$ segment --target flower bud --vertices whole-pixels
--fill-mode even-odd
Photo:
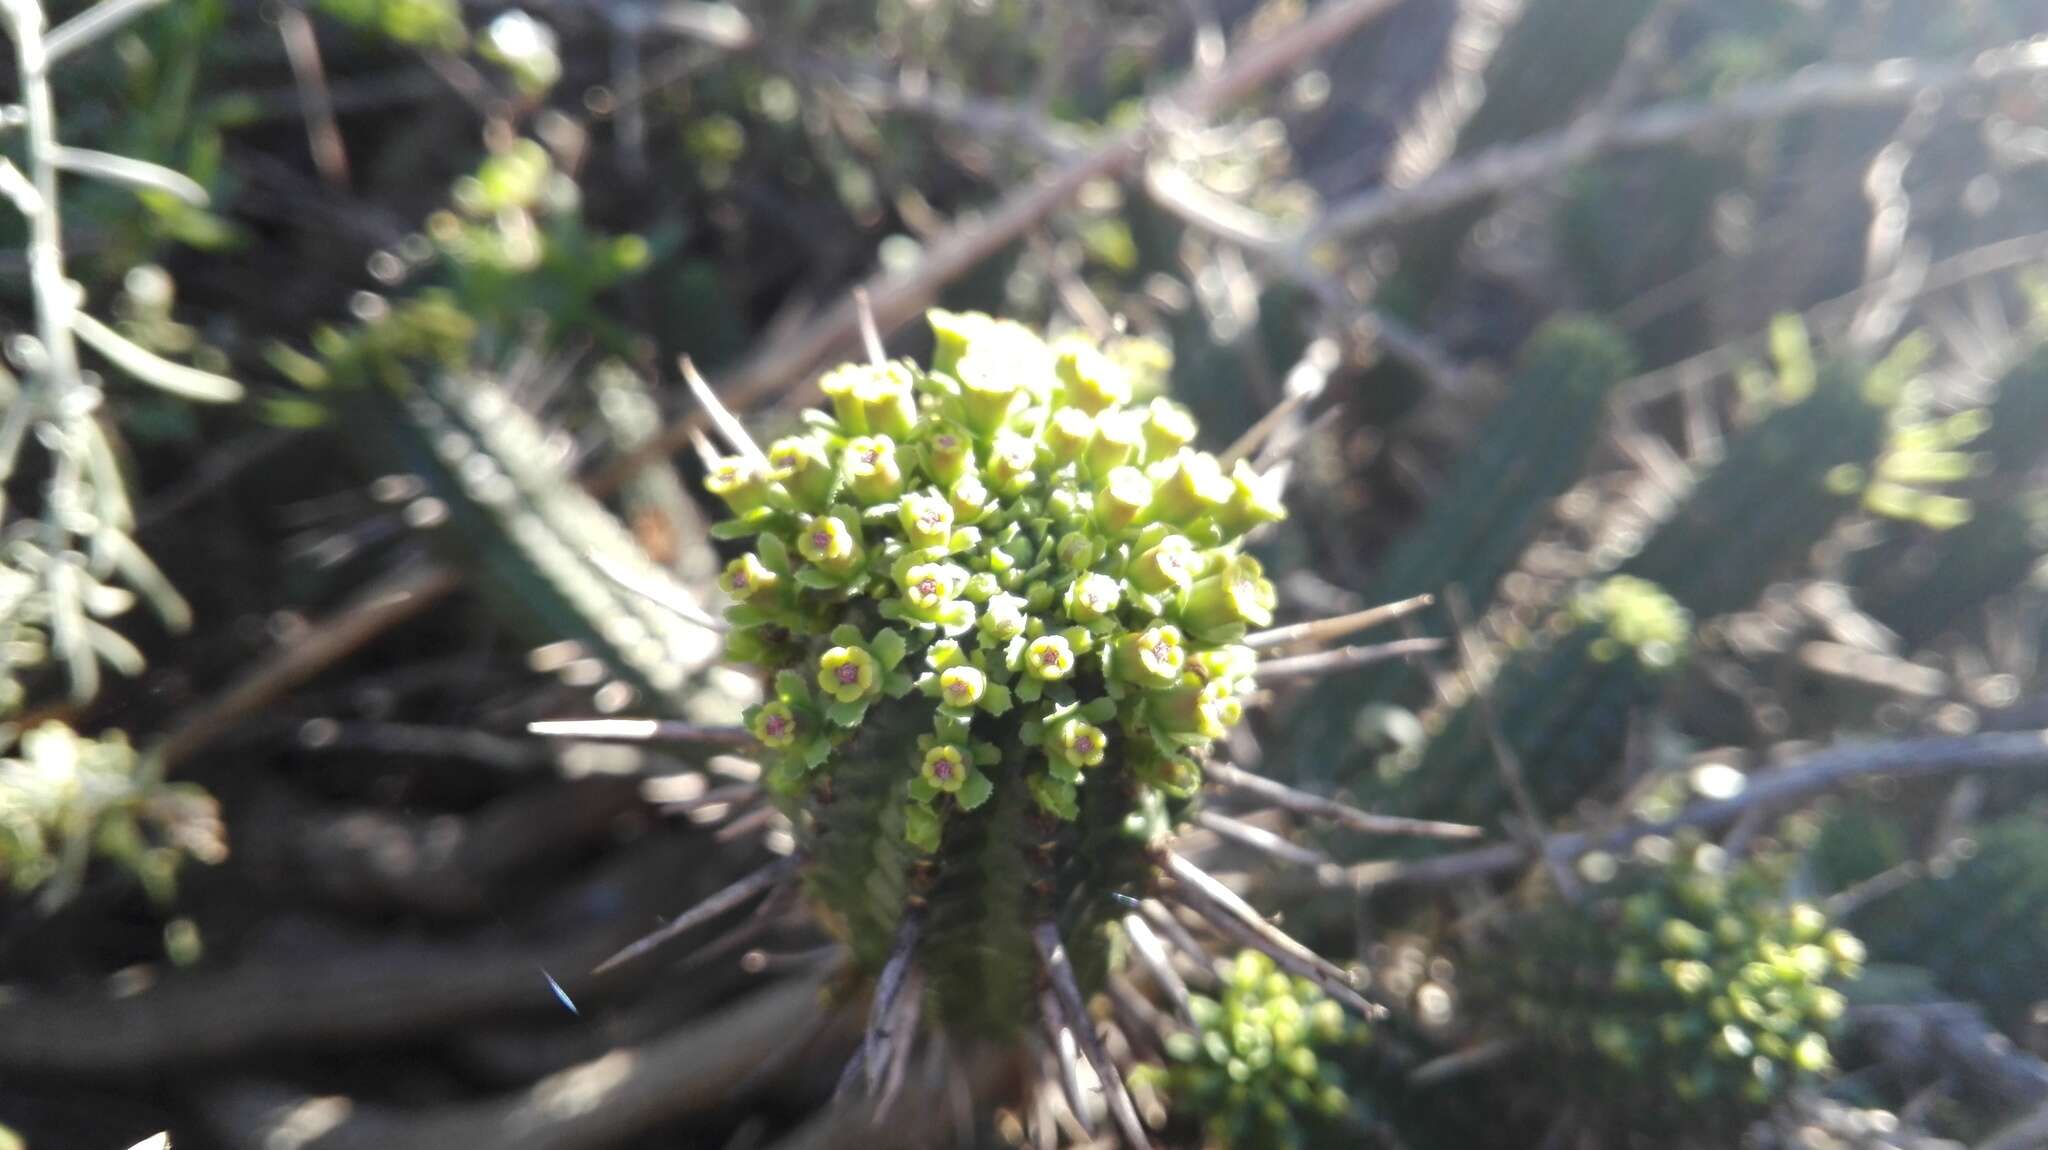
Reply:
[[[1087,569],[1098,556],[1098,545],[1092,537],[1078,532],[1069,532],[1058,541],[1055,548],[1055,559],[1065,570],[1076,571]]]
[[[978,625],[984,633],[999,641],[1007,641],[1024,632],[1030,620],[1026,612],[1027,601],[1022,597],[1005,593],[992,596],[978,619]]]
[[[930,363],[931,371],[952,374],[961,358],[965,355],[973,338],[985,332],[992,322],[987,316],[974,313],[962,313],[933,309],[927,312],[927,321],[934,334],[934,347]]]
[[[836,421],[842,433],[849,436],[863,434],[869,430],[865,413],[856,393],[864,377],[871,369],[866,365],[846,363],[832,369],[819,378],[819,389],[831,403]]]
[[[1014,495],[1031,485],[1035,477],[1034,468],[1037,460],[1038,444],[1030,437],[1005,430],[997,434],[990,449],[986,472],[990,482],[1001,494]]]
[[[954,372],[960,383],[959,397],[964,421],[969,430],[984,441],[1005,426],[1011,414],[1020,404],[1025,394],[1017,379],[1017,366],[988,353],[978,354],[972,348],[955,366]]]
[[[990,497],[987,488],[977,476],[968,474],[953,482],[947,494],[957,523],[972,524],[979,520],[986,510]]]

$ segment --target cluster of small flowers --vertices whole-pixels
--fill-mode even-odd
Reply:
[[[1262,953],[1244,950],[1227,967],[1218,999],[1191,995],[1190,1012],[1197,1029],[1170,1034],[1166,1042],[1170,1065],[1139,1074],[1136,1080],[1163,1088],[1177,1110],[1204,1115],[1206,1145],[1248,1149],[1304,1146],[1318,1125],[1347,1114],[1354,1104],[1333,1057],[1345,1045],[1368,1042],[1370,1033],[1311,983],[1285,975]]]
[[[877,705],[897,699],[929,709],[930,730],[905,751],[909,841],[934,850],[948,809],[972,810],[989,798],[1007,747],[1032,749],[1019,774],[1042,810],[1071,820],[1084,773],[1109,761],[1142,784],[1184,794],[1199,784],[1201,753],[1239,719],[1254,660],[1238,639],[1270,621],[1275,595],[1257,560],[1238,549],[1245,532],[1284,515],[1274,492],[1242,463],[1227,473],[1213,456],[1189,448],[1196,429],[1186,411],[1162,399],[1134,407],[1129,378],[1117,362],[1083,339],[1045,342],[1023,326],[977,314],[931,313],[937,345],[928,371],[904,362],[839,366],[820,381],[832,410],[807,412],[804,432],[775,441],[764,455],[720,460],[706,482],[735,515],[715,530],[722,538],[755,537],[755,547],[724,570],[733,659],[774,670],[773,698],[746,716],[754,737],[781,757],[769,779],[782,794],[798,794],[832,769],[836,751]]]
[[[1844,1012],[1845,999],[1830,983],[1857,976],[1865,957],[1862,944],[1811,905],[1782,903],[1778,867],[1770,857],[1737,864],[1713,843],[1658,843],[1672,854],[1663,864],[1631,861],[1607,876],[1606,868],[1594,868],[1611,893],[1592,916],[1561,904],[1548,924],[1532,924],[1536,969],[1558,961],[1599,974],[1595,984],[1562,987],[1547,978],[1524,982],[1514,1009],[1524,1023],[1661,1096],[1664,1110],[1740,1109],[1767,1105],[1798,1082],[1833,1068],[1828,1035]]]

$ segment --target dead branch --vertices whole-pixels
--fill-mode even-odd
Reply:
[[[1151,1143],[1143,1128],[1120,1072],[1102,1046],[1081,994],[1056,926],[1048,921],[1035,926],[1031,935],[1043,968],[1050,980],[1056,1002],[1064,1017],[1063,1025],[1071,1031],[1094,1070],[1106,1099],[1110,1114],[1124,1140],[1132,1150],[1149,1150]]]
[[[1484,829],[1472,825],[1376,814],[1333,800],[1302,791],[1227,764],[1211,763],[1204,767],[1205,777],[1224,786],[1251,794],[1297,814],[1327,820],[1363,833],[1452,840],[1466,840],[1483,837]]]
[[[802,856],[793,854],[776,860],[714,894],[654,932],[648,934],[602,961],[590,971],[593,976],[602,974],[648,953],[662,944],[720,916],[761,894],[778,886],[802,865]]]

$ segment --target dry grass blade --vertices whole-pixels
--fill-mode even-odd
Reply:
[[[1124,917],[1121,925],[1134,953],[1163,993],[1167,996],[1179,1018],[1190,1025],[1193,1021],[1188,988],[1175,969],[1163,943],[1141,915],[1133,914]]]
[[[1183,904],[1229,936],[1268,955],[1284,969],[1314,981],[1325,993],[1363,1017],[1374,1018],[1383,1012],[1360,996],[1349,973],[1318,955],[1276,927],[1226,886],[1177,854],[1168,853],[1168,871],[1178,884],[1178,893]]]
[[[1379,626],[1409,616],[1430,606],[1436,601],[1434,595],[1425,594],[1338,616],[1273,628],[1249,634],[1243,641],[1245,645],[1256,649],[1305,642],[1325,642]]]
[[[680,618],[712,631],[724,633],[730,630],[729,625],[706,611],[691,599],[679,584],[665,586],[649,580],[602,552],[593,550],[587,555],[599,572],[623,589]]]
[[[679,362],[680,371],[689,389],[713,425],[735,451],[764,471],[768,469],[767,458],[745,429],[739,420],[722,402],[689,357],[685,356]]]
[[[895,1061],[890,1051],[895,1036],[890,1025],[897,1001],[910,973],[921,929],[922,917],[914,911],[906,914],[899,928],[896,941],[876,983],[862,1047],[869,1091],[875,1091],[889,1065]]]
[[[1210,810],[1200,810],[1195,817],[1195,824],[1225,839],[1290,865],[1319,869],[1335,864],[1328,856],[1291,842],[1277,833]]]
[[[528,733],[548,737],[608,741],[700,743],[727,746],[743,746],[753,742],[753,735],[743,727],[706,725],[676,720],[608,718],[600,719],[535,721],[528,724]]]
[[[599,975],[646,954],[664,943],[714,919],[778,885],[796,871],[802,862],[801,855],[789,855],[765,866],[714,894],[658,930],[643,937],[596,965],[591,974]]]
[[[1261,682],[1288,678],[1310,677],[1441,651],[1447,644],[1440,638],[1426,637],[1396,640],[1378,644],[1358,645],[1266,661],[1259,664],[1256,673]]]
[[[1062,1022],[1063,1012],[1053,990],[1048,988],[1040,992],[1039,1007],[1047,1041],[1057,1062],[1058,1081],[1068,1109],[1084,1134],[1091,1138],[1095,1136],[1093,1121],[1085,1102],[1086,1095],[1079,1071],[1079,1049],[1072,1028]]]
[[[1056,926],[1049,921],[1033,927],[1032,937],[1067,1027],[1072,1031],[1102,1086],[1111,1116],[1122,1136],[1133,1150],[1147,1150],[1151,1145],[1120,1073],[1103,1048],[1095,1032]]]
[[[1227,764],[1212,763],[1205,766],[1205,776],[1213,782],[1252,794],[1298,814],[1328,820],[1364,833],[1449,840],[1467,840],[1484,837],[1484,829],[1473,825],[1376,814],[1333,800],[1302,791]]]

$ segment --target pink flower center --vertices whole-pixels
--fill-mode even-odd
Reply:
[[[928,577],[919,583],[917,589],[921,595],[928,597],[936,596],[938,588],[934,579]]]
[[[1084,734],[1074,741],[1074,748],[1077,754],[1085,756],[1093,752],[1094,746],[1094,740]]]
[[[1161,640],[1152,645],[1151,652],[1152,659],[1162,664],[1170,663],[1172,655],[1172,649],[1166,641]]]
[[[942,452],[951,452],[957,448],[958,442],[956,438],[948,434],[939,436],[934,441],[935,447]]]
[[[825,531],[815,531],[810,538],[814,549],[822,552],[828,549],[831,543],[831,535]]]
[[[835,674],[840,683],[849,685],[857,683],[859,676],[859,668],[851,663],[846,663],[837,668]]]
[[[941,758],[934,761],[932,765],[932,773],[935,778],[941,781],[949,781],[953,778],[955,768],[949,760]]]
[[[766,733],[772,737],[780,737],[788,730],[788,720],[779,715],[769,715],[764,719],[763,726]]]
[[[863,462],[868,465],[872,466],[878,463],[880,456],[880,451],[876,448],[870,447],[863,452],[861,457]]]
[[[1056,666],[1060,661],[1060,652],[1055,648],[1047,647],[1040,656],[1042,665],[1051,666]]]
[[[731,584],[736,589],[744,589],[748,584],[749,580],[747,574],[742,570],[736,570],[730,577]]]

